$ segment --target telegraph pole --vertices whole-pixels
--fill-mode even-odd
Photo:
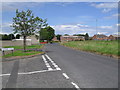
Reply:
[[[96,18],[96,36],[98,32],[97,31],[97,26],[98,20]]]

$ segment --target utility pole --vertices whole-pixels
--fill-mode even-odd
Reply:
[[[96,36],[98,32],[97,31],[97,24],[98,20],[96,18]]]

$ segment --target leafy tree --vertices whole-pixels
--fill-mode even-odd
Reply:
[[[40,39],[43,40],[47,40],[48,42],[52,40],[54,38],[55,34],[54,33],[54,29],[52,27],[48,26],[49,27],[42,28],[40,32]]]
[[[54,35],[55,31],[52,27],[48,26],[49,27],[46,27],[48,34],[48,39],[46,40],[50,41],[54,38],[55,34]]]
[[[85,40],[89,40],[89,36],[87,32],[85,35]]]
[[[7,34],[3,34],[5,35],[2,35],[2,40],[10,40],[9,36]]]
[[[20,39],[20,34],[17,34],[16,37],[16,39]]]
[[[37,30],[39,30],[35,33],[39,33],[39,42],[40,42],[40,39],[41,41],[43,36],[40,36],[41,35],[43,34],[40,34],[41,30],[46,27],[47,27],[48,23],[47,24],[47,19],[44,19],[44,20],[38,17],[35,18],[36,23],[35,21],[36,27]],[[38,38],[38,37],[37,36],[37,38]]]
[[[27,11],[20,11],[22,12],[18,11],[18,8],[16,11],[16,15],[13,19],[13,24],[12,25],[14,33],[17,33],[21,35],[22,36],[23,36],[24,41],[23,39],[24,45],[23,44],[24,48],[24,51],[26,51],[26,37],[31,35],[35,33],[36,28],[37,24],[35,24],[36,20],[36,18],[34,18],[34,16],[31,10],[28,9]]]
[[[75,34],[72,36],[86,36],[83,34]]]
[[[48,32],[46,28],[41,28],[40,33],[40,39],[41,41],[49,39],[48,38]]]
[[[69,34],[64,34],[64,36],[69,36]]]
[[[15,39],[15,38],[14,34],[10,34],[8,35],[9,39],[10,40]]]
[[[60,37],[63,35],[58,34],[57,36],[56,34],[57,40],[61,41]]]

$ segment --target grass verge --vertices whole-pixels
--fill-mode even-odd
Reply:
[[[42,54],[43,52],[42,51],[28,50],[25,52],[23,50],[23,46],[7,46],[3,48],[14,48],[15,50],[12,55],[12,53],[5,54],[5,55],[1,57],[6,58],[13,57],[22,56],[20,57],[25,56],[29,56],[33,55]],[[27,46],[26,49],[42,49],[44,45],[30,45],[32,46]],[[17,50],[20,49],[22,50]]]
[[[62,45],[72,48],[85,51],[93,52],[105,55],[109,55],[118,56],[116,57],[120,56],[120,51],[118,47],[119,46],[118,42],[119,43],[118,41],[95,41],[91,40],[89,41],[74,41],[61,43]]]
[[[32,49],[41,48],[45,45],[33,45],[29,46],[26,46],[26,49]],[[6,46],[3,48],[10,48],[19,49],[23,49],[23,46]]]

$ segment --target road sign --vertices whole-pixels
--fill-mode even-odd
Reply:
[[[5,51],[14,50],[14,48],[1,48],[2,51]]]

